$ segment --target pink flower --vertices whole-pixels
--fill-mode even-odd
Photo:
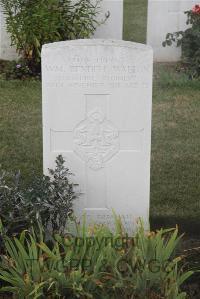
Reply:
[[[18,68],[21,68],[21,64],[17,64],[16,67],[16,68],[20,69]]]
[[[192,10],[193,13],[196,14],[200,14],[200,5],[195,5]]]

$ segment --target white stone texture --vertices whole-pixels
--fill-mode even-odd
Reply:
[[[151,132],[152,80],[153,51],[149,46],[130,42],[106,40],[77,40],[44,45],[42,53],[43,118],[43,150],[44,172],[53,167],[56,158],[60,153],[65,157],[66,164],[75,175],[73,180],[79,184],[80,198],[76,201],[75,210],[78,217],[85,212],[89,223],[93,221],[111,224],[112,210],[124,217],[128,229],[133,227],[133,223],[138,217],[142,217],[147,225],[149,216],[150,155]]]
[[[6,26],[5,21],[4,14],[3,14],[1,6],[0,7],[0,59],[11,60],[13,60],[17,58],[17,54],[15,48],[13,47],[11,47],[11,42],[10,37],[7,32],[6,30]]]
[[[198,2],[191,0],[175,0],[177,1],[169,0],[148,0],[148,14],[147,37],[147,44],[152,46],[154,53],[154,61],[163,62],[171,62],[180,60],[181,56],[181,48],[174,45],[170,47],[169,46],[163,47],[162,43],[165,39],[167,33],[172,33],[178,31],[183,30],[187,28],[186,22],[187,18],[186,14],[184,12],[191,9]]]
[[[109,14],[109,18],[107,19],[105,23],[98,27],[94,35],[94,38],[115,39],[122,40],[123,38],[123,0],[103,0],[101,4],[101,11],[98,17],[98,20],[101,21],[105,19],[105,16]]]

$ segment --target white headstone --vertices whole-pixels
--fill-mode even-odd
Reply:
[[[152,46],[154,53],[154,60],[161,62],[171,62],[180,60],[181,56],[181,48],[174,45],[170,47],[169,46],[165,47],[162,46],[162,43],[165,39],[167,33],[172,33],[177,31],[184,30],[187,28],[186,22],[187,18],[184,12],[191,9],[197,2],[193,0],[148,0],[148,16],[147,39],[147,44]]]
[[[15,48],[13,47],[11,47],[11,41],[10,37],[7,32],[6,30],[6,26],[5,19],[2,9],[1,5],[0,8],[0,59],[11,60],[15,59],[17,58],[17,54]]]
[[[123,0],[103,0],[100,4],[101,7],[99,17],[98,15],[98,20],[101,21],[105,19],[105,16],[109,16],[105,23],[98,27],[94,35],[94,38],[115,39],[123,40]]]
[[[97,222],[110,223],[112,216],[112,208],[118,214],[123,215],[127,226],[133,227],[132,223],[137,217],[142,217],[146,223],[148,222],[149,208],[150,162],[151,126],[152,86],[152,66],[153,56],[152,49],[148,46],[130,42],[106,40],[77,40],[75,41],[61,42],[45,45],[42,51],[43,118],[43,130],[44,172],[53,167],[56,157],[61,153],[65,159],[66,164],[75,175],[74,181],[78,183],[81,194],[75,205],[75,211],[78,216],[85,213],[89,222],[94,220]]]

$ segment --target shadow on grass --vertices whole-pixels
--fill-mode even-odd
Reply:
[[[162,216],[151,217],[150,221],[151,229],[152,230],[161,229],[159,228],[166,227],[175,227],[177,224],[178,226],[180,234],[181,233],[189,234],[191,238],[192,237],[195,237],[200,238],[200,219],[195,218],[191,217],[183,217],[177,216],[179,217],[173,216]]]

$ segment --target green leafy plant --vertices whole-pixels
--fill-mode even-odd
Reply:
[[[59,234],[54,234],[53,241],[50,245],[45,242],[41,228],[38,238],[35,233],[22,232],[20,236],[16,238],[5,237],[6,252],[2,257],[0,265],[0,279],[6,283],[1,292],[10,292],[20,298],[101,298],[150,299],[148,298],[186,299],[186,293],[181,291],[181,285],[194,273],[190,271],[185,271],[181,264],[184,257],[176,255],[176,250],[181,238],[178,234],[178,229],[164,229],[154,232],[145,231],[141,222],[138,223],[138,229],[132,237],[128,236],[120,218],[115,215],[115,231],[111,231],[107,226],[99,225],[87,226],[84,218],[82,226],[75,223],[76,231],[73,235],[69,233],[64,236]]]
[[[73,210],[73,202],[77,196],[74,191],[74,184],[70,182],[70,176],[72,175],[69,170],[64,164],[65,162],[61,155],[56,158],[56,166],[55,170],[49,170],[50,176],[43,175],[41,176],[34,176],[30,186],[22,186],[20,178],[20,171],[16,174],[9,174],[2,170],[0,173],[0,217],[2,220],[4,228],[8,235],[16,234],[25,229],[29,229],[32,225],[36,225],[38,222],[42,224],[46,232],[51,231],[56,231],[63,233],[65,229],[67,221],[72,214]]]
[[[7,31],[10,33],[12,45],[16,46],[17,51],[25,61],[27,67],[31,70],[30,75],[39,74],[41,69],[40,63],[41,57],[41,49],[43,44],[58,41],[64,40],[90,37],[101,23],[97,21],[97,16],[99,12],[100,4],[101,0],[97,0],[93,1],[89,0],[80,0],[78,1],[66,0],[0,0],[6,19]]]
[[[17,295],[17,298],[32,298],[38,298],[42,294],[41,289],[43,290],[48,280],[48,275],[46,275],[47,270],[44,265],[43,261],[43,257],[41,251],[37,245],[37,240],[36,236],[33,231],[33,237],[29,232],[23,231],[18,238],[10,238],[4,235],[5,250],[5,254],[1,256],[0,277],[1,281],[6,282],[6,286],[0,289],[1,292],[7,292],[12,293]],[[1,227],[1,234],[5,230]],[[40,238],[42,235],[40,232]]]
[[[200,5],[195,5],[192,10],[187,11],[185,12],[187,16],[187,24],[191,26],[190,27],[184,31],[180,31],[173,33],[169,33],[166,35],[166,39],[163,43],[163,46],[170,46],[174,43],[178,44],[177,45],[177,46],[181,46],[182,52],[182,60],[184,64],[188,70],[191,78],[198,77],[200,76]]]

